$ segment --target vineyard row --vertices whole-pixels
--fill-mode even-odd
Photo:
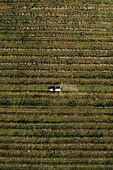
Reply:
[[[90,64],[93,66],[95,64],[100,65],[98,66],[102,66],[106,64],[107,67],[107,65],[112,66],[109,64],[113,64],[113,62],[112,57],[81,57],[83,56],[79,57],[73,56],[74,57],[70,56],[63,56],[59,55],[59,56],[56,55],[52,56],[48,55],[40,56],[38,55],[34,56],[16,55],[18,56],[14,55],[16,56],[12,55],[8,55],[10,56],[0,56],[0,61],[1,65],[4,65],[5,63],[11,65],[14,63],[14,64],[19,66],[22,65],[33,65],[37,64],[38,66],[40,65],[44,66],[42,65],[49,65],[49,66],[53,64],[54,65],[58,64],[59,65],[61,66],[62,64],[69,65],[77,64],[81,66],[81,64],[87,65]]]

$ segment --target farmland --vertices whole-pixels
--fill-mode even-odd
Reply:
[[[113,169],[113,18],[113,4],[112,0],[47,0],[18,0],[4,0],[0,2],[0,15],[1,17],[0,32],[0,106],[0,169],[38,169],[43,170],[62,169],[93,169],[97,170],[104,169]],[[78,89],[77,91],[73,90],[64,90],[60,93],[48,93],[46,89],[50,86],[60,86],[63,82]]]

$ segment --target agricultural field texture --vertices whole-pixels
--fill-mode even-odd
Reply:
[[[0,170],[8,169],[13,170],[13,169],[48,170],[91,170],[113,170],[113,1],[111,0],[0,0],[0,15],[1,19],[0,30]],[[47,88],[51,86],[62,86],[62,91],[58,93],[47,92]]]

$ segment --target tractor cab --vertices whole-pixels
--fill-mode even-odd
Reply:
[[[52,87],[48,87],[47,91],[50,92],[54,92],[55,90],[55,86],[50,86]]]

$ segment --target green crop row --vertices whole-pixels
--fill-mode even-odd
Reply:
[[[31,20],[31,17],[35,17],[33,19],[40,21],[44,19],[53,19],[58,16],[57,21],[61,16],[64,21],[66,19],[70,20],[74,19],[74,21],[86,21],[87,18],[88,20],[88,15],[91,22],[92,20],[92,22],[96,19],[97,19],[96,22],[101,22],[103,17],[105,18],[105,21],[110,19],[112,15],[112,10],[113,8],[111,6],[107,6],[107,7],[103,5],[103,8],[99,6],[95,7],[96,6],[89,6],[87,9],[87,7],[75,4],[77,6],[70,6],[70,10],[69,7],[69,6],[64,7],[64,6],[61,8],[54,6],[56,7],[44,7],[49,9],[42,9],[44,8],[43,6],[41,7],[38,6],[30,9],[24,9],[27,7],[25,7],[22,9],[14,9],[14,8],[10,10],[3,7],[1,7],[5,9],[0,9],[1,14],[2,12],[3,18],[4,19],[5,19],[4,16],[6,16],[6,19],[10,20],[15,21],[15,19],[19,20],[21,21],[22,19]],[[8,16],[13,16],[11,18],[8,18]],[[74,18],[76,15],[76,19]],[[92,19],[91,21],[91,17],[92,15]],[[12,18],[14,16],[16,17]],[[81,17],[84,16],[84,18]],[[89,8],[91,9],[88,9]]]
[[[9,25],[10,26],[5,26],[5,24],[3,28],[1,25],[0,30],[10,30],[8,31],[13,30],[24,30],[24,31],[28,30],[32,30],[34,29],[36,31],[41,31],[39,30],[48,31],[46,30],[52,31],[50,30],[54,31],[58,30],[60,31],[67,30],[71,31],[70,30],[74,31],[77,30],[83,31],[84,30],[88,31],[92,30],[95,31],[99,31],[103,30],[102,31],[104,30],[108,32],[112,27],[111,28],[111,24],[108,24],[106,27],[105,24],[96,23],[98,24],[96,24],[92,23],[94,24],[89,23],[88,26],[85,26],[85,24],[80,24],[75,26],[77,27],[68,26],[67,28],[66,23],[64,26],[62,23],[62,26],[54,24],[52,25],[49,24],[49,27],[48,25],[46,26],[47,25],[38,26],[40,25],[32,27],[30,26],[23,27],[23,25],[19,26],[16,23],[15,26]]]
[[[6,158],[2,160],[1,163],[11,163],[11,162],[15,164],[16,163],[25,164],[23,163],[28,164],[36,164],[36,163],[40,165],[40,164],[49,165],[53,164],[64,165],[68,165],[72,164],[72,165],[74,164],[75,165],[79,164],[77,165],[81,164],[79,165],[84,164],[82,165],[86,164],[84,165],[89,164],[91,164],[96,165],[94,164],[100,165],[104,165],[102,164],[106,165],[107,164],[112,165],[112,163],[113,159],[111,158],[102,159],[98,158],[92,159],[93,158],[86,159],[88,158],[80,158],[82,159],[76,158],[61,158],[63,159],[57,158],[37,158],[39,159],[35,158],[21,158],[19,157],[15,158],[14,156],[10,158],[10,159],[6,157],[7,158],[3,157],[4,158]]]
[[[72,79],[79,78],[87,78],[85,79],[92,78],[100,78],[109,79],[113,78],[113,72],[107,71],[109,72],[105,71],[101,72],[97,71],[94,71],[90,72],[92,71],[76,72],[65,72],[67,71],[67,67],[64,73],[64,71],[62,72],[63,71],[57,72],[54,71],[50,72],[45,72],[45,69],[44,72],[40,73],[42,72],[35,72],[27,70],[25,71],[26,70],[22,71],[18,70],[19,71],[1,71],[0,76],[2,77],[0,78],[5,77],[15,77],[22,78],[20,77],[25,78],[23,77],[27,78],[31,77],[32,78],[60,78],[58,79],[63,78],[74,78]],[[69,71],[73,71],[73,67],[72,70]],[[36,70],[36,65],[35,68]],[[113,68],[112,66],[111,69]]]
[[[62,164],[58,164],[58,165],[54,163],[50,165],[48,164],[41,164],[43,163],[39,164],[34,163],[36,164],[24,164],[26,163],[22,164],[18,163],[12,164],[14,163],[10,164],[12,163],[8,164],[10,163],[5,163],[5,167],[8,169],[13,169],[11,168],[20,170],[22,169],[26,169],[24,168],[29,169],[31,169],[36,170],[34,169],[43,170],[41,169],[47,170],[45,169],[54,170],[52,169],[61,170],[67,170],[65,169],[69,170],[77,168],[75,169],[81,169],[85,168],[83,169],[85,170],[93,168],[95,170],[106,169],[104,168],[108,169],[112,169],[112,165],[104,165],[106,164],[102,165],[100,165],[92,164],[94,165],[90,164],[87,165],[83,164],[84,165],[80,164],[77,165],[73,164],[67,164],[69,165],[65,164],[66,165]],[[0,168],[3,169],[4,169],[4,163],[0,165]]]
[[[43,120],[42,117],[44,116],[45,123],[49,123],[49,120],[48,115],[50,118],[50,123],[52,118],[54,120],[55,117],[54,116],[60,116],[59,119],[61,119],[60,122],[61,123],[64,123],[62,122],[61,122],[62,118],[65,124],[66,118],[67,116],[70,123],[77,122],[75,121],[79,122],[84,121],[95,122],[96,120],[96,123],[101,122],[112,122],[111,116],[113,115],[112,111],[113,107],[104,107],[106,108],[98,107],[88,107],[88,106],[84,108],[85,107],[79,106],[81,107],[70,107],[72,106],[65,108],[67,107],[62,107],[62,108],[57,106],[57,107],[54,106],[53,108],[47,107],[38,107],[38,111],[36,107],[13,107],[9,108],[5,107],[1,107],[0,113],[2,117],[1,116],[1,121],[7,122],[14,121],[12,118],[10,121],[10,119],[6,119],[6,116],[8,116],[8,118],[10,118],[10,116],[14,117],[15,121],[16,120],[15,115],[19,118],[20,115],[20,122],[26,121],[30,123],[31,119],[35,120],[33,118],[33,117],[37,120],[35,117],[37,117],[41,119],[41,121]],[[26,120],[25,117],[26,116],[31,116],[31,118],[30,120]],[[98,113],[100,117],[98,122],[96,118],[95,120],[95,116],[97,116],[98,117]],[[59,123],[58,118],[59,117],[56,117],[56,123]],[[81,120],[82,121],[80,121],[80,117],[82,117]],[[76,117],[76,121],[75,120],[75,115]],[[89,116],[89,118],[87,117],[84,116]],[[63,116],[65,117],[61,117],[61,115]],[[55,121],[52,122],[55,123]],[[51,117],[52,116],[54,117]]]
[[[107,21],[109,25],[111,21],[112,23],[112,12],[110,12],[104,11],[104,13],[100,12],[96,15],[95,14],[96,11],[91,12],[93,13],[87,11],[86,13],[82,13],[82,11],[81,10],[77,10],[73,12],[72,10],[64,10],[56,12],[56,10],[51,10],[49,11],[51,12],[42,10],[34,11],[30,12],[30,13],[26,10],[20,11],[22,10],[18,10],[18,12],[13,10],[13,11],[9,13],[7,10],[4,10],[4,13],[1,13],[3,17],[2,16],[2,20],[1,25],[10,25],[10,23],[19,25],[28,24],[32,25],[33,26],[38,24],[36,23],[45,24],[49,23],[54,24],[54,23],[59,24],[71,24],[71,22],[74,24],[83,24],[83,23],[87,24],[91,23],[91,24],[95,22],[96,23],[98,23],[103,24],[103,23],[107,24]],[[15,18],[9,18],[9,14],[10,16],[15,16]],[[31,15],[32,16],[34,17],[32,21]],[[84,19],[81,18],[84,17]],[[21,15],[21,20],[20,18]]]
[[[102,37],[102,40],[99,36],[100,39],[94,38],[89,38],[85,37],[80,39],[80,37],[72,38],[71,39],[67,38],[65,39],[59,36],[60,37],[54,38],[44,38],[43,40],[43,37],[37,38],[39,37],[31,38],[22,37],[18,39],[14,37],[15,38],[11,40],[11,38],[7,36],[7,37],[3,38],[5,37],[1,38],[0,44],[1,42],[1,48],[4,48],[2,49],[6,50],[9,48],[18,50],[21,48],[23,49],[21,50],[29,49],[33,50],[37,49],[37,44],[39,49],[40,48],[53,49],[54,51],[63,50],[61,49],[65,50],[70,49],[70,51],[73,50],[78,50],[78,52],[81,48],[82,52],[93,50],[100,51],[100,53],[102,53],[101,50],[106,52],[110,52],[108,51],[112,50],[112,39],[110,38],[106,38]],[[104,46],[101,45],[104,44]],[[76,46],[75,44],[76,42]],[[46,47],[45,45],[46,43]],[[61,43],[61,47],[60,45]]]
[[[18,99],[21,100],[26,100],[26,99],[28,100],[33,99],[31,100],[46,99],[50,100],[52,99],[57,101],[58,100],[66,101],[70,100],[77,101],[82,99],[83,100],[95,100],[93,101],[97,100],[100,101],[98,100],[103,100],[108,101],[113,99],[113,94],[111,93],[104,93],[106,94],[100,93],[90,93],[90,94],[88,93],[82,94],[79,92],[72,93],[71,95],[68,94],[63,96],[62,94],[50,95],[50,93],[45,93],[41,94],[43,93],[38,94],[40,93],[37,94],[33,92],[26,93],[26,92],[19,93],[15,92],[11,93],[12,92],[7,93],[1,92],[1,96],[0,94],[1,99],[5,99],[3,100],[7,99],[18,100]]]
[[[38,157],[40,158],[44,158],[48,157],[47,158],[51,157],[55,158],[59,157],[64,158],[70,157],[71,158],[79,158],[77,157],[84,158],[82,157],[89,158],[87,157],[92,158],[103,158],[103,159],[107,158],[107,153],[109,156],[109,158],[112,158],[112,154],[113,156],[112,152],[105,151],[107,152],[101,151],[85,151],[83,152],[78,150],[77,152],[77,150],[73,150],[73,153],[71,150],[67,151],[69,150],[65,151],[56,151],[58,150],[54,151],[50,150],[50,152],[43,151],[41,154],[39,151],[35,150],[30,150],[30,152],[27,152],[27,150],[23,152],[22,153],[21,149],[19,153],[18,150],[14,150],[13,152],[9,152],[6,150],[1,150],[2,154],[1,155],[8,157],[12,157],[14,156],[18,158],[18,157],[22,157],[21,156],[26,158],[29,154],[29,158],[34,158]]]
[[[11,128],[7,129],[1,129],[0,132],[1,137],[4,136],[20,136],[18,137],[24,136],[33,137],[31,136],[40,137],[49,137],[47,138],[54,137],[82,137],[80,138],[85,137],[99,137],[99,138],[104,136],[107,137],[113,137],[113,130],[99,129],[70,129],[72,130],[68,129],[64,129],[60,130],[61,129],[54,129],[56,130],[52,129],[12,129],[14,128],[10,129]]]
[[[18,85],[20,84],[13,85],[15,84],[3,84],[1,85],[0,86],[0,91],[3,92],[9,92],[9,94],[12,94],[13,91],[13,94],[18,94],[18,92],[21,93],[19,92],[23,92],[23,94],[24,96],[26,92],[27,93],[29,94],[30,91],[31,95],[33,95],[35,91],[36,96],[38,92],[39,96],[41,95],[43,96],[47,91],[48,86],[50,86],[50,84],[44,84],[46,85],[42,84],[40,87],[40,84],[23,85],[22,84]],[[109,85],[79,85],[73,84],[74,87],[78,88],[78,91],[82,93],[95,93],[93,94],[98,93],[112,93],[113,91],[113,86]],[[67,90],[67,91],[62,90],[63,94],[64,92],[69,94],[67,95],[69,96],[74,94],[71,93],[70,95],[69,92],[71,91]],[[65,94],[64,97],[66,97]],[[55,94],[54,95],[55,97]]]
[[[79,27],[81,28],[85,26],[86,28],[91,26],[89,25],[91,24],[94,28],[94,25],[98,27],[99,28],[103,28],[105,23],[106,25],[106,29],[110,28],[111,26],[112,18],[106,18],[106,15],[104,18],[94,17],[94,13],[93,15],[85,16],[76,17],[76,19],[75,20],[75,16],[71,15],[71,14],[65,17],[65,18],[61,16],[56,16],[52,17],[48,16],[44,16],[44,14],[43,13],[43,17],[37,16],[39,14],[31,14],[34,15],[34,21],[31,21],[31,16],[27,18],[28,20],[26,21],[26,15],[27,14],[23,15],[25,13],[21,13],[23,14],[20,14],[22,18],[21,19],[17,17],[15,17],[15,20],[6,20],[8,19],[4,16],[2,19],[1,28],[5,28],[5,26],[12,28],[12,26],[20,28],[22,28],[22,25],[25,29],[27,27],[31,28],[36,27],[40,29],[40,28],[44,28],[48,27],[49,28],[53,28],[54,30],[55,26],[56,26],[60,28],[66,28],[66,31],[68,28],[72,28],[70,29],[75,30],[75,27],[79,28]],[[81,19],[81,17],[84,17],[84,20]],[[73,26],[72,23],[69,22],[73,22]],[[24,22],[22,21],[25,20]],[[70,15],[70,19],[69,17]],[[92,21],[91,19],[92,17]],[[100,23],[100,27],[99,25]]]
[[[21,38],[21,40],[19,41],[14,41],[16,40],[11,41],[10,38],[1,40],[1,50],[4,51],[12,51],[19,50],[17,51],[30,50],[47,50],[56,52],[57,51],[74,51],[75,53],[79,52],[86,53],[93,51],[95,53],[100,53],[102,54],[103,52],[108,53],[112,52],[112,44],[108,43],[109,42],[113,43],[112,42],[111,38],[101,39],[98,40],[94,39],[89,39],[85,38],[80,39],[79,37],[75,39],[68,40],[63,39],[63,41],[60,37],[56,39],[58,40],[51,40],[53,39],[48,40],[44,39],[44,40],[40,38],[41,39],[35,38]],[[104,47],[102,47],[102,43],[104,43]],[[38,49],[37,47],[38,44]],[[76,46],[75,44],[76,42]]]
[[[87,98],[89,99],[83,99],[82,97],[79,99],[71,99],[65,100],[59,99],[58,101],[56,100],[51,99],[45,98],[47,99],[43,99],[37,98],[39,99],[31,98],[1,98],[0,100],[1,106],[14,106],[12,105],[17,106],[68,106],[66,107],[71,106],[75,107],[78,106],[88,106],[103,107],[103,108],[105,107],[109,107],[113,106],[113,101],[110,99],[106,99],[108,98],[104,99],[103,98],[101,99],[97,99],[93,98],[91,99]]]
[[[87,151],[87,150],[90,151],[113,151],[113,144],[91,144],[87,143],[87,144],[85,143],[84,145],[84,143],[80,145],[81,144],[69,144],[71,143],[67,144],[62,143],[60,144],[53,144],[49,143],[48,145],[48,143],[40,144],[28,144],[30,145],[15,143],[16,144],[12,143],[11,143],[9,144],[2,144],[0,145],[0,149],[4,149],[13,150],[17,149],[18,150],[28,150],[49,151],[51,150],[56,151],[56,150],[60,151],[58,150],[63,151],[70,150]],[[16,134],[15,137],[17,137]],[[6,135],[5,137],[7,137]]]
[[[33,73],[37,74],[37,72],[38,71],[43,71],[43,72],[39,74],[45,74],[43,73],[45,70],[46,74],[50,74],[53,71],[60,71],[58,72],[68,71],[71,75],[73,71],[78,71],[77,74],[82,71],[83,72],[85,73],[87,71],[94,71],[99,73],[99,71],[103,71],[105,75],[107,71],[112,71],[113,71],[113,65],[109,64],[101,65],[103,64],[98,65],[94,64],[76,64],[72,63],[71,64],[71,60],[69,61],[68,60],[67,63],[57,64],[49,64],[43,63],[43,66],[42,64],[37,62],[36,63],[32,63],[26,62],[25,64],[25,60],[23,64],[20,61],[20,65],[19,63],[1,63],[1,67],[0,70],[4,70],[3,71],[3,72],[1,71],[1,74],[5,74],[9,72],[11,73],[11,70],[13,70],[13,73],[16,69],[16,73],[22,72],[21,70],[23,70],[23,77],[25,73],[24,72],[25,70],[26,74],[31,74],[32,74],[32,70],[33,71],[37,71]],[[68,62],[70,62],[69,64]],[[112,72],[111,73],[112,76]],[[5,71],[6,70],[8,71]],[[28,73],[27,72],[28,70]],[[88,75],[88,72],[87,73]]]
[[[12,55],[10,56],[0,56],[0,62],[4,64],[3,65],[6,63],[12,65],[14,63],[16,66],[18,63],[18,68],[21,65],[30,65],[35,64],[39,66],[39,64],[42,64],[41,66],[43,67],[43,64],[47,64],[48,64],[50,68],[51,64],[58,64],[60,66],[63,64],[67,65],[78,64],[79,64],[77,67],[81,65],[80,64],[92,64],[98,65],[99,63],[99,67],[102,67],[101,64],[104,65],[102,64],[110,65],[108,64],[113,64],[113,62],[112,58],[106,58],[102,57],[104,58],[96,57],[97,58],[89,57],[76,57],[68,56],[68,55],[64,57],[59,55],[60,56],[54,56],[56,55],[51,56],[47,55],[49,56],[43,56],[43,57],[36,55],[38,56],[22,56],[17,55],[17,56]],[[90,66],[93,67],[93,66],[94,65]],[[44,67],[48,67],[46,66],[44,66]]]
[[[60,38],[59,41],[61,38],[68,39],[66,38],[70,39],[74,39],[77,38],[78,40],[78,36],[79,37],[81,41],[83,37],[90,38],[97,38],[101,37],[99,38],[105,38],[103,39],[110,37],[108,38],[112,37],[113,33],[111,32],[109,32],[105,31],[107,32],[100,30],[102,31],[92,31],[92,29],[89,33],[89,31],[79,31],[81,30],[71,31],[67,30],[61,31],[60,30],[56,31],[50,31],[46,30],[46,31],[41,30],[36,32],[33,28],[33,30],[29,30],[25,31],[21,30],[12,31],[14,30],[3,31],[5,30],[0,30],[1,33],[0,38],[3,39],[3,38],[8,40],[8,38],[12,40],[12,41],[17,40],[22,40],[22,38],[24,38],[28,40],[31,38],[33,38],[37,37],[38,39],[42,37],[44,41],[44,36],[46,40],[47,39],[51,39],[49,38],[56,39]]]
[[[40,78],[42,77],[38,78],[39,77],[35,78],[29,78],[23,77],[21,78],[20,76],[19,80],[17,77],[11,77],[13,78],[7,77],[1,77],[1,84],[16,84],[20,85],[19,84],[23,85],[38,84],[49,84],[47,85],[55,84],[53,85],[61,83],[63,81],[70,81],[71,84],[82,85],[112,85],[113,83],[112,79],[105,79],[99,78],[95,79],[91,78],[87,79],[83,78],[79,78],[71,79],[73,78],[69,79],[69,78],[65,80],[66,79],[60,78],[62,79],[56,78]]]
[[[10,6],[20,6],[24,4],[26,6],[28,6],[28,3],[31,2],[33,3],[30,3],[30,5],[31,6],[35,4],[39,4],[39,6],[41,5],[48,6],[50,5],[55,6],[59,4],[60,6],[65,4],[64,3],[64,2],[69,5],[75,5],[75,1],[76,2],[78,6],[79,2],[81,4],[83,4],[84,1],[84,4],[88,5],[89,4],[93,4],[103,6],[104,3],[104,5],[108,5],[112,4],[112,0],[106,1],[108,0],[103,0],[103,4],[101,1],[102,0],[94,0],[96,1],[88,0],[90,1],[84,0],[79,0],[81,1],[77,0],[69,0],[71,1],[67,0],[52,0],[51,2],[48,0],[42,1],[44,0],[40,1],[37,1],[37,2],[34,0],[29,1],[31,0],[26,0],[22,1],[22,0],[17,1],[19,0],[14,0],[15,4],[14,5],[13,1],[6,0],[5,3]],[[3,2],[1,0],[2,5],[4,5],[4,2],[3,4],[4,0]],[[21,2],[19,5],[18,2]]]
[[[75,131],[79,129],[84,130],[108,130],[112,130],[112,123],[87,123],[89,122],[79,123],[79,126],[78,123],[70,123],[64,124],[66,123],[59,123],[61,124],[57,123],[40,123],[34,124],[36,123],[30,123],[26,121],[21,122],[18,121],[13,123],[14,122],[6,123],[6,121],[4,125],[4,122],[1,122],[0,124],[0,128],[4,130],[5,129],[26,129],[24,130],[29,129],[29,130],[38,129],[36,130],[43,129],[41,130],[45,129],[45,131],[48,130],[70,130]]]
[[[93,111],[88,113],[88,109],[84,111],[85,110],[82,110],[88,114],[86,115],[84,115],[83,112],[79,112],[80,108],[78,111],[78,114],[76,114],[76,111],[73,111],[74,115],[73,113],[72,115],[69,110],[67,113],[63,113],[59,114],[57,114],[61,112],[59,111],[58,113],[54,112],[54,107],[51,115],[49,112],[50,112],[50,107],[49,110],[46,114],[42,112],[41,111],[37,113],[37,112],[34,113],[33,111],[29,113],[24,111],[24,113],[20,112],[6,112],[6,113],[1,115],[1,122],[8,123],[21,123],[26,122],[26,124],[31,124],[29,123],[36,125],[41,124],[41,123],[45,125],[46,124],[76,124],[86,123],[94,125],[104,124],[105,122],[105,126],[107,124],[111,124],[113,123],[112,110],[111,108],[111,112],[110,116],[109,114],[107,115],[108,110],[110,113],[110,109],[109,108],[105,109],[105,112],[101,112],[102,109],[98,110],[95,107],[95,113],[97,110],[97,114],[96,112],[95,115]],[[69,112],[70,114],[68,114]],[[100,116],[99,114],[100,112]]]
[[[40,164],[42,163],[48,165],[54,164],[54,163],[59,165],[60,163],[60,165],[65,164],[69,165],[72,164],[76,165],[77,164],[95,164],[100,165],[105,164],[105,165],[107,164],[112,165],[112,163],[113,159],[111,158],[102,159],[98,158],[92,159],[93,158],[86,159],[88,158],[64,158],[60,159],[59,157],[57,158],[37,158],[39,159],[35,158],[24,158],[20,157],[22,158],[18,157],[16,159],[13,155],[10,159],[7,157],[5,158],[6,157],[2,157],[6,159],[3,160],[0,162],[5,163],[9,163],[13,162],[14,163],[18,163],[22,164],[24,163],[29,164],[33,164],[35,163]]]
[[[82,145],[87,142],[89,144],[105,144],[103,145],[112,144],[113,142],[113,138],[109,137],[102,137],[100,138],[96,137],[92,137],[84,138],[86,137],[81,138],[77,137],[68,137],[70,138],[64,137],[60,137],[58,138],[54,137],[48,138],[50,137],[42,137],[38,138],[34,136],[30,137],[20,136],[22,137],[16,136],[11,136],[13,137],[5,136],[6,137],[2,136],[1,136],[0,139],[1,142],[0,143],[1,145],[5,143],[8,145],[12,144],[16,143],[14,144],[34,145],[36,143],[39,145],[48,143],[52,145],[53,144],[57,145],[60,144],[65,144],[70,145],[68,144],[72,145],[77,144]],[[5,149],[5,145],[4,148],[1,149]],[[58,152],[57,149],[56,152]],[[65,149],[64,152],[66,152]],[[74,154],[74,149],[73,152]],[[8,149],[7,147],[6,149]],[[69,150],[68,151],[69,153]]]
[[[39,57],[43,56],[41,57],[46,56],[52,56],[50,55],[57,57],[62,56],[64,57],[69,56],[73,57],[71,56],[76,57],[93,57],[91,58],[96,57],[100,58],[103,57],[112,57],[112,51],[107,52],[103,51],[103,53],[100,53],[100,51],[91,50],[89,51],[85,51],[83,54],[82,50],[81,50],[77,52],[77,49],[67,49],[70,51],[64,50],[63,52],[63,49],[59,51],[57,48],[57,51],[55,51],[52,49],[27,49],[17,50],[11,49],[9,50],[2,50],[0,51],[0,55],[5,56],[10,56],[14,55],[21,56],[19,55],[24,56],[39,56]]]

